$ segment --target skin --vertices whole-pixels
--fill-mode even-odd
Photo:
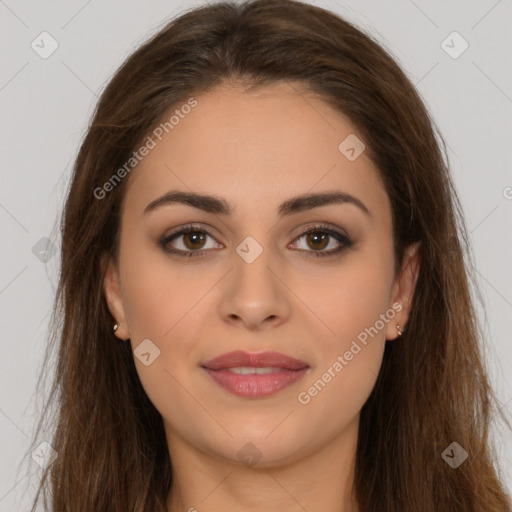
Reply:
[[[175,481],[167,500],[168,511],[283,510],[357,511],[352,489],[360,410],[374,387],[386,341],[397,338],[397,325],[406,326],[419,268],[418,246],[409,247],[399,276],[394,274],[391,205],[374,165],[364,152],[351,162],[337,149],[341,141],[357,131],[348,119],[335,112],[322,100],[281,83],[249,94],[234,86],[224,86],[197,97],[198,105],[154,147],[131,175],[122,205],[119,259],[109,261],[103,285],[108,305],[119,326],[115,336],[130,340],[133,350],[146,338],[159,348],[161,354],[147,367],[135,356],[136,370],[149,397],[163,417]],[[263,399],[241,398],[223,390],[201,367],[201,363],[237,348],[251,352],[277,351],[309,363],[308,374],[290,387]],[[403,307],[307,405],[298,402],[298,393],[307,391],[350,346],[357,336],[397,303]],[[367,205],[370,216],[351,203],[325,205],[280,218],[276,207],[294,195],[337,190],[349,193]],[[233,206],[231,216],[204,212],[187,204],[168,204],[144,214],[147,205],[170,190],[208,194],[223,198]],[[321,223],[348,235],[354,245],[325,258],[306,257],[316,251],[325,252],[340,246],[334,237],[324,244],[300,235],[300,228]],[[205,249],[203,256],[184,258],[164,252],[158,241],[189,222],[212,234],[199,243],[184,234],[167,245],[186,251]],[[261,255],[249,264],[235,250],[248,235],[254,238],[264,250]],[[260,451],[261,459],[253,466],[245,465],[236,455],[250,441]]]

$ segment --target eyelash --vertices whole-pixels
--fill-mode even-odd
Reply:
[[[293,240],[295,241],[310,233],[325,233],[336,240],[341,244],[338,248],[328,251],[300,250],[308,253],[305,257],[312,257],[316,258],[333,256],[353,246],[353,242],[350,238],[326,225],[316,225],[303,228],[298,236]],[[187,234],[199,232],[214,238],[207,230],[193,225],[188,225],[183,228],[162,238],[159,242],[159,244],[165,252],[177,255],[181,257],[197,257],[202,255],[210,249],[196,251],[192,250],[184,251],[167,247],[167,244],[173,240]]]

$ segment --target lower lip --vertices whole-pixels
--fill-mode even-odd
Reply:
[[[214,370],[203,367],[218,385],[235,395],[243,397],[256,399],[272,395],[293,384],[303,377],[308,372],[309,366],[299,370],[293,370],[279,369],[277,373],[261,374],[263,375],[255,374],[244,375],[234,373],[226,369]]]

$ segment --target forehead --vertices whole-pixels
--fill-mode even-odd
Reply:
[[[237,87],[222,86],[193,98],[198,102],[193,109],[183,109],[177,123],[167,127],[160,140],[154,137],[155,145],[132,172],[124,203],[142,211],[149,201],[171,189],[213,194],[234,199],[242,194],[245,202],[248,195],[261,206],[270,205],[287,197],[302,194],[316,189],[341,188],[348,193],[366,198],[366,204],[382,207],[387,199],[376,168],[365,152],[351,162],[340,149],[340,143],[355,136],[362,139],[348,118],[335,111],[321,99],[292,84],[281,83],[250,92]],[[180,106],[176,104],[161,122],[165,123]]]

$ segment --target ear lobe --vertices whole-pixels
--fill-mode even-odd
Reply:
[[[397,331],[396,324],[400,325],[402,331],[408,322],[414,294],[420,270],[421,263],[420,242],[408,246],[405,251],[402,267],[400,274],[396,279],[393,285],[392,303],[400,303],[402,308],[396,316],[394,322],[388,324],[388,328],[387,339],[395,339]]]
[[[102,268],[104,268],[103,289],[104,294],[110,312],[114,318],[118,327],[114,333],[116,337],[124,340],[129,338],[129,334],[127,326],[125,311],[122,295],[118,269],[112,259],[104,257],[102,260]]]

